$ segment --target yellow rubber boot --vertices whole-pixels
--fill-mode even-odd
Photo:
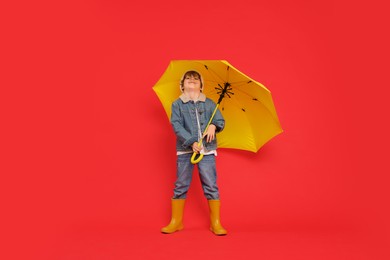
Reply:
[[[225,235],[227,234],[227,230],[222,227],[220,220],[220,200],[208,200],[210,212],[210,222],[211,220],[210,230],[216,235]]]
[[[172,215],[171,220],[168,226],[162,228],[161,231],[162,233],[169,234],[183,229],[184,228],[183,223],[183,213],[184,209],[185,199],[172,199]]]

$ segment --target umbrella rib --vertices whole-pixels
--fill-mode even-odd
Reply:
[[[254,98],[253,96],[240,89],[236,89],[238,92],[244,94],[250,98],[251,100],[256,101],[261,103],[266,110],[271,116],[272,119],[275,120],[276,123],[278,123],[278,119],[276,118],[274,118],[274,113],[272,113],[268,107],[261,101],[261,99]],[[237,95],[236,98],[238,99],[238,96],[241,96],[239,95]],[[238,101],[236,102],[240,103]]]
[[[225,82],[223,78],[217,73],[211,69],[207,66],[203,64],[202,64],[205,68],[206,70],[211,76],[215,81],[215,83],[222,82],[220,81]],[[215,80],[216,76],[219,80]]]
[[[252,82],[250,81],[251,82],[245,81],[239,81],[235,82],[230,82],[232,86],[234,86],[238,87],[243,86],[247,84],[249,84]]]
[[[250,126],[250,133],[255,144],[257,147],[256,143],[256,139],[255,135],[253,131],[253,126],[251,122],[248,118],[247,114],[244,108],[242,108],[241,103],[236,99],[238,99],[237,96],[233,96],[231,99],[237,104],[237,106],[241,108],[241,111],[243,111],[247,120],[246,120]]]
[[[226,78],[226,82],[229,82],[230,71],[230,67],[228,66],[227,65]]]
[[[241,86],[232,85],[232,87],[235,91],[236,90],[241,93],[246,95],[252,99],[253,99],[253,96],[249,94],[241,89],[240,89],[236,87],[240,87]],[[261,102],[260,99],[259,101]]]
[[[246,95],[247,96],[251,99],[255,101],[258,101],[263,104],[263,106],[267,107],[265,105],[261,100],[254,97],[241,89],[237,88],[237,86],[232,86],[234,90],[236,90],[241,93]],[[268,111],[268,108],[267,109]]]

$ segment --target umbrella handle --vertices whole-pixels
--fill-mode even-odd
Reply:
[[[194,152],[191,158],[191,162],[192,164],[196,164],[202,160],[204,155],[202,154],[196,154],[198,153]],[[198,155],[198,158],[197,156]]]

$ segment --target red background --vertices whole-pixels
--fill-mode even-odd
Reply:
[[[389,233],[388,150],[389,138],[387,88],[388,53],[385,29],[388,24],[384,7],[372,2],[357,4],[327,1],[202,1],[187,2],[174,0],[159,2],[147,1],[46,1],[1,3],[0,19],[2,39],[1,62],[1,169],[2,215],[3,259],[213,259],[231,258],[256,259],[388,259]],[[227,237],[214,237],[208,230],[208,209],[196,173],[189,193],[185,211],[185,230],[172,235],[163,235],[158,232],[170,219],[170,199],[175,178],[175,137],[161,105],[152,88],[172,59],[224,59],[271,90],[284,133],[271,140],[256,154],[236,150],[220,149],[217,160],[222,206],[222,222],[229,232]]]

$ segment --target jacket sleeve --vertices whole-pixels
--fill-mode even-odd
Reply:
[[[178,104],[174,102],[172,105],[171,110],[171,124],[177,137],[180,141],[181,142],[183,147],[186,148],[190,146],[195,142],[197,141],[197,138],[195,137],[184,128],[183,124],[183,120],[181,116],[180,111]]]

